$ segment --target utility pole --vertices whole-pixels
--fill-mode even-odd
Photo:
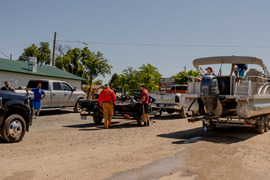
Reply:
[[[56,31],[54,34],[53,50],[52,61],[52,66],[54,66],[55,62],[54,63],[55,59],[55,51],[56,37]]]

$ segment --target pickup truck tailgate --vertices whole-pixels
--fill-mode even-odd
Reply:
[[[165,93],[163,94],[151,94],[151,97],[152,95],[155,99],[155,103],[158,104],[175,104],[179,103],[179,97],[181,96],[175,93]]]

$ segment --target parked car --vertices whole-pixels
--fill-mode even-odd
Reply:
[[[38,83],[41,83],[42,87],[41,87],[44,91],[46,93],[46,97],[42,100],[42,109],[47,108],[55,108],[74,107],[74,112],[81,112],[81,109],[79,108],[78,101],[80,99],[86,99],[86,93],[82,91],[77,89],[76,87],[72,88],[72,86],[66,82],[65,81],[53,80],[48,80],[42,79],[44,80],[29,80],[28,84],[26,88],[29,89],[36,88]],[[26,90],[16,90],[16,93],[23,94],[21,95],[29,96],[32,100],[34,96],[33,92]]]
[[[32,119],[31,110],[29,104],[30,103],[28,97],[12,92],[0,90],[0,126],[1,138],[6,141],[9,142],[18,142],[22,140],[24,136],[26,131],[29,131],[29,127],[30,127],[32,123]]]
[[[185,93],[186,95],[187,91],[187,87],[188,89],[187,85],[172,85],[170,88],[170,90],[167,90],[167,93]]]

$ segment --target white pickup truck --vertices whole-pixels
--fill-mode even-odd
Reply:
[[[52,80],[47,80],[43,79],[41,80],[29,80],[28,84],[26,88],[27,89],[29,89],[36,88],[38,83],[41,83],[41,89],[45,91],[46,96],[42,101],[42,109],[49,108],[55,108],[74,107],[74,112],[81,112],[81,109],[79,108],[79,104],[77,103],[79,99],[85,99],[87,94],[82,91],[77,89],[76,87],[72,88],[68,83],[64,81]],[[29,96],[32,100],[34,97],[34,95],[32,91],[24,90],[16,90],[16,93],[23,94],[21,95]]]
[[[175,112],[179,113],[179,116],[182,118],[186,117],[184,113],[182,105],[181,106],[180,101],[182,101],[185,99],[180,97],[183,95],[180,93],[151,93],[148,95],[151,95],[155,100],[154,105],[152,105],[152,110],[157,112],[156,113],[155,116],[157,117],[162,115],[162,112],[166,112],[170,114],[174,113]]]

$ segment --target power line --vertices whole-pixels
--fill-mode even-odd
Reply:
[[[111,45],[122,45],[139,46],[160,46],[177,47],[204,47],[223,48],[239,47],[242,48],[269,48],[270,46],[270,45],[237,45],[205,45],[187,44],[160,44],[142,43],[121,43],[103,42],[86,42],[89,44],[94,44]]]

